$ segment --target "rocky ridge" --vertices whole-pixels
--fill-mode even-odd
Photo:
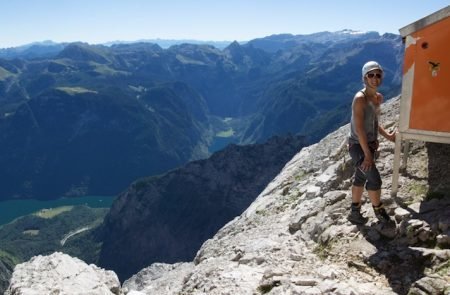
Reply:
[[[412,144],[407,170],[400,176],[400,189],[396,198],[390,198],[393,152],[393,144],[381,140],[380,155],[377,164],[383,179],[383,201],[396,222],[396,228],[384,227],[377,222],[367,201],[362,208],[370,220],[365,226],[354,226],[345,219],[349,208],[352,169],[345,145],[348,126],[344,126],[326,137],[318,143],[303,149],[294,157],[242,215],[227,224],[214,237],[203,244],[193,262],[174,264],[153,264],[135,275],[124,283],[121,291],[125,294],[449,294],[450,290],[450,194],[450,179],[441,177],[450,171],[450,146],[417,142]],[[382,124],[393,129],[398,119],[399,97],[386,103],[383,107]],[[13,275],[11,286],[17,285],[23,275],[18,275],[16,270]]]

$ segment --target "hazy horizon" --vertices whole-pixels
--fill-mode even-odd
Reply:
[[[277,34],[303,35],[326,31],[333,32],[348,29],[359,31],[375,31],[381,34],[388,33],[398,34],[399,29],[447,6],[449,2],[444,0],[428,1],[420,1],[400,0],[396,1],[380,0],[376,2],[350,0],[342,2],[327,0],[308,2],[293,0],[285,0],[279,3],[272,0],[230,0],[226,2],[199,0],[191,3],[179,0],[152,1],[132,0],[126,2],[115,0],[85,0],[73,1],[49,0],[35,1],[17,0],[0,2],[0,9],[3,13],[0,23],[2,34],[0,41],[0,48],[16,47],[46,40],[51,40],[57,43],[66,43],[79,41],[91,44],[102,44],[110,42],[157,39],[170,40],[194,40],[214,42],[235,40],[241,42]]]
[[[156,42],[154,43],[163,42],[169,42],[178,43],[185,42],[206,43],[204,44],[213,43],[231,43],[235,41],[241,44],[248,42],[252,40],[260,38],[264,38],[276,35],[310,35],[319,33],[330,32],[328,31],[321,31],[308,34],[297,34],[283,33],[275,34],[264,36],[257,37],[253,39],[245,40],[211,40],[189,39],[175,39],[153,38],[144,39],[128,40],[114,40],[98,43],[91,43],[80,40],[73,41],[67,42],[57,42],[53,40],[37,40],[32,42],[11,47],[0,47],[0,49],[18,48],[24,46],[29,46],[39,44],[43,45],[48,44],[60,44],[81,42],[82,43],[86,43],[90,45],[106,45],[108,46],[113,44],[126,43],[151,42]],[[369,32],[356,31],[349,29],[342,29],[342,30],[331,32],[329,33],[336,33],[344,31],[353,31],[359,33],[367,33]],[[377,32],[381,35],[383,33]]]

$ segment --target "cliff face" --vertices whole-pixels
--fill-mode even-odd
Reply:
[[[400,186],[398,197],[390,198],[393,154],[393,144],[382,140],[380,146],[380,158],[376,161],[383,180],[382,199],[390,215],[396,220],[396,228],[384,227],[375,220],[370,203],[363,204],[363,211],[370,219],[365,226],[354,226],[345,219],[349,209],[352,170],[345,143],[349,126],[344,126],[326,137],[317,144],[304,148],[292,159],[243,214],[227,224],[211,239],[205,242],[192,262],[173,264],[152,264],[125,282],[121,292],[134,294],[450,294],[450,180],[447,176],[450,171],[450,145],[416,143],[412,144],[407,170],[400,178]],[[397,120],[399,98],[384,104],[382,122],[384,126],[394,127]],[[14,272],[12,285],[21,279]]]
[[[102,231],[103,241],[99,263],[103,267],[114,270],[123,281],[144,267],[156,262],[175,262],[192,260],[203,242],[214,235],[222,226],[243,212],[266,186],[280,171],[285,164],[300,150],[304,143],[301,137],[275,137],[266,143],[244,146],[233,145],[205,160],[195,161],[161,176],[138,180],[116,200],[105,219]]]

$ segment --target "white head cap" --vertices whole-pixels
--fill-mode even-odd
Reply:
[[[365,63],[363,67],[362,68],[362,77],[364,78],[367,73],[373,70],[375,70],[377,69],[381,71],[384,76],[384,72],[383,69],[380,64],[374,61],[370,61],[366,63]]]

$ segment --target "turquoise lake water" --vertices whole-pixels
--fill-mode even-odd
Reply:
[[[0,225],[8,223],[21,216],[33,213],[45,208],[52,208],[71,205],[86,205],[92,208],[110,208],[115,198],[116,197],[108,196],[84,196],[86,197],[70,198],[62,198],[54,200],[43,201],[35,200],[9,200],[0,202]]]

